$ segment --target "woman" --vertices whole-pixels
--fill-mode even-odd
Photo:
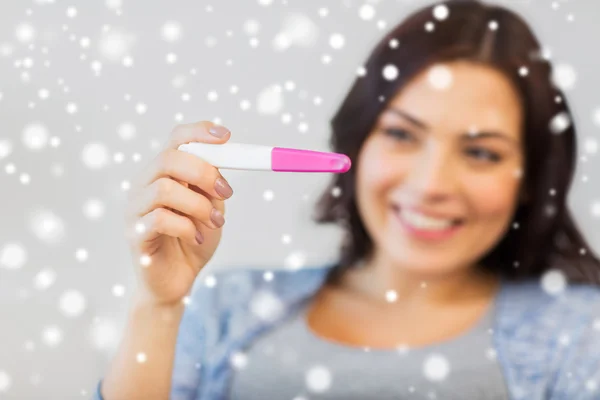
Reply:
[[[332,148],[354,160],[350,172],[337,175],[318,205],[317,222],[341,223],[347,233],[338,263],[297,270],[266,271],[258,268],[221,272],[201,280],[195,277],[211,258],[220,240],[225,200],[233,193],[215,167],[176,148],[186,142],[226,143],[232,135],[226,128],[207,122],[177,126],[166,148],[138,180],[129,200],[130,241],[140,284],[122,342],[107,376],[99,383],[96,399],[390,399],[600,399],[600,291],[597,286],[600,264],[578,231],[565,204],[576,161],[575,131],[564,95],[551,84],[551,66],[540,54],[540,45],[524,21],[506,9],[473,1],[451,1],[417,11],[383,38],[375,48],[332,122]]]

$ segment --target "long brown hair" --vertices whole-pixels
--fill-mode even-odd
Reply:
[[[349,92],[331,121],[332,135],[329,142],[333,151],[348,155],[354,164],[347,173],[335,175],[316,205],[315,223],[340,223],[345,232],[339,263],[332,272],[334,276],[364,259],[373,249],[373,243],[360,218],[354,196],[358,154],[364,141],[387,103],[410,79],[433,63],[456,60],[465,60],[490,66],[502,72],[517,88],[521,98],[524,115],[522,130],[524,138],[525,167],[522,179],[529,201],[518,206],[513,217],[513,227],[478,263],[510,280],[538,277],[551,268],[561,269],[571,281],[600,284],[600,262],[579,231],[566,204],[567,196],[573,178],[576,160],[576,132],[565,96],[552,80],[552,68],[533,32],[522,18],[508,9],[474,0],[450,0],[419,9],[384,36],[372,51],[364,67],[366,73],[357,76]],[[383,77],[382,70],[388,64],[394,64],[401,74],[391,82]],[[558,115],[572,123],[559,133],[550,127],[552,119]],[[448,17],[440,21],[433,18],[433,8],[444,4],[449,10]],[[424,28],[429,21],[435,24],[433,30]],[[519,74],[521,67],[527,68],[528,74]],[[390,45],[392,40],[398,41],[394,47]]]

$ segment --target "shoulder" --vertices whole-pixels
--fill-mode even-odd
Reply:
[[[560,278],[554,282],[541,279],[531,279],[520,282],[505,282],[500,308],[500,318],[504,319],[504,324],[507,328],[515,331],[527,329],[540,329],[539,335],[559,331],[572,337],[584,327],[597,327],[600,335],[600,287],[592,284],[582,283],[561,283]]]
[[[520,322],[524,320],[546,320],[550,322],[554,321],[556,325],[569,321],[590,322],[596,318],[600,317],[600,286],[584,283],[562,283],[559,277],[554,283],[550,277],[547,281],[543,279],[532,279],[521,282],[506,282],[503,295],[502,306],[504,312],[510,314],[512,320]]]
[[[585,399],[598,398],[589,396],[597,396],[600,385],[600,287],[592,284],[576,283],[569,283],[562,285],[560,281],[547,283],[542,280],[530,280],[523,282],[506,284],[499,310],[499,327],[502,331],[502,337],[508,340],[504,349],[514,362],[514,368],[532,368],[535,372],[546,371],[541,375],[550,377],[548,389],[552,399],[580,398]]]

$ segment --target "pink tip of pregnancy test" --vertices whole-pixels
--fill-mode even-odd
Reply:
[[[271,154],[272,170],[282,172],[322,172],[343,173],[348,171],[351,166],[351,161],[349,157],[343,154],[330,152],[322,152],[307,150],[286,148],[274,147]]]

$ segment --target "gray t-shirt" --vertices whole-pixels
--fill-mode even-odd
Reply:
[[[476,325],[463,334],[450,340],[416,348],[402,347],[395,349],[371,349],[345,345],[320,337],[311,330],[306,321],[308,300],[283,322],[259,337],[248,348],[230,357],[234,368],[230,389],[230,400],[275,400],[360,399],[397,400],[410,399],[429,400],[433,399],[454,400],[474,399],[481,400],[508,400],[508,393],[500,366],[497,362],[492,340],[495,303],[490,307]]]

